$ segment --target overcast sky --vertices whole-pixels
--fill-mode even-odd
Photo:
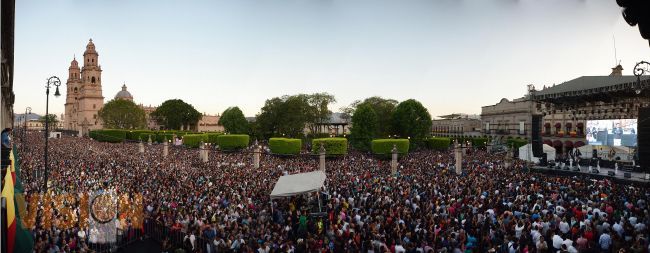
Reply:
[[[15,68],[15,112],[20,113],[28,105],[41,115],[45,110],[45,80],[54,74],[62,79],[62,97],[50,99],[50,111],[59,114],[64,111],[67,71],[73,56],[81,58],[89,38],[93,39],[99,54],[105,103],[113,98],[125,81],[137,104],[158,105],[168,99],[179,98],[194,105],[199,111],[211,114],[220,113],[229,106],[239,106],[247,116],[255,116],[268,98],[287,94],[329,92],[339,101],[329,108],[334,111],[358,99],[379,96],[401,100],[413,98],[422,102],[434,117],[455,112],[479,114],[481,106],[495,104],[502,98],[517,98],[526,93],[526,84],[550,85],[586,75],[608,75],[615,62],[613,37],[616,38],[617,56],[624,68],[624,75],[631,75],[635,62],[650,59],[649,43],[640,37],[637,27],[630,27],[624,21],[615,0],[422,0],[247,0],[213,1],[40,1],[16,0]]]

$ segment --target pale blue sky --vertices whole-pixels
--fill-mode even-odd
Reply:
[[[42,1],[16,0],[15,73],[16,113],[30,105],[37,114],[45,111],[44,86],[47,76],[56,75],[65,83],[70,62],[74,54],[81,58],[88,40],[92,38],[99,53],[105,102],[113,98],[125,81],[137,103],[157,105],[168,99],[179,98],[194,105],[199,111],[211,114],[220,113],[229,106],[239,106],[247,116],[255,116],[268,98],[288,94],[326,92],[334,94],[339,101],[329,108],[334,111],[358,99],[374,96],[394,98],[400,101],[411,98],[421,101],[433,116],[456,112],[479,113],[481,106],[497,103],[502,97],[513,98],[522,96],[530,82],[539,87],[563,82],[584,75],[607,75],[615,64],[612,36],[616,36],[617,54],[628,76],[636,62],[650,59],[649,43],[640,37],[637,27],[629,27],[624,21],[614,0],[427,0],[242,0],[220,1]],[[61,98],[50,98],[50,111],[59,114],[63,112],[65,92]]]

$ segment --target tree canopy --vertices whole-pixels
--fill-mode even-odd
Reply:
[[[222,114],[220,118],[218,123],[223,126],[227,133],[236,134],[247,134],[249,130],[249,125],[242,111],[237,107],[228,107]]]
[[[352,103],[350,106],[341,108],[340,111],[344,114],[344,118],[349,117],[354,114],[357,109],[362,105],[367,105],[371,107],[377,116],[378,122],[377,128],[376,132],[375,137],[387,137],[391,132],[392,123],[391,122],[392,115],[396,105],[398,104],[398,101],[393,99],[387,99],[377,96],[369,97],[362,101],[358,100]]]
[[[429,136],[432,122],[431,117],[427,109],[419,102],[413,99],[409,99],[398,104],[394,111],[391,119],[392,123],[392,132],[400,137],[404,138],[411,137],[411,143],[419,144],[427,136]]]
[[[370,150],[370,144],[372,140],[375,136],[378,128],[378,119],[377,115],[374,110],[370,105],[366,104],[362,104],[357,107],[352,117],[351,139],[351,143],[354,148],[361,150],[366,151]]]
[[[48,124],[51,124],[56,125],[56,124],[58,121],[57,115],[53,114],[48,114],[47,121],[48,119]],[[45,123],[46,117],[47,116],[40,116],[39,118],[39,122]]]
[[[157,124],[163,125],[166,129],[175,130],[179,130],[184,126],[186,130],[192,125],[196,125],[201,118],[202,114],[196,110],[193,106],[187,103],[180,99],[172,99],[166,101],[153,112],[152,111],[151,116],[159,123]]]
[[[256,128],[259,134],[266,138],[276,136],[301,137],[307,125],[310,129],[315,132],[317,124],[326,121],[331,113],[328,108],[329,103],[336,101],[332,95],[325,93],[318,93],[316,94],[301,94],[289,96],[277,97],[266,100],[265,104],[256,118]]]
[[[146,124],[145,114],[144,110],[131,101],[119,99],[113,99],[105,104],[102,109],[98,112],[99,117],[103,120],[105,128],[118,129],[143,129]]]

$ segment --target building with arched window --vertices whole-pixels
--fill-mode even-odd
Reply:
[[[64,129],[77,131],[85,135],[91,130],[104,128],[98,113],[104,104],[104,98],[102,94],[101,75],[102,70],[98,62],[98,54],[91,38],[83,55],[83,67],[80,68],[76,58],[73,59],[69,68],[69,75],[66,83],[65,124]]]

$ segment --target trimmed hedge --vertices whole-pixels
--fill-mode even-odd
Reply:
[[[95,140],[102,142],[111,142],[116,143],[125,141],[127,136],[127,132],[126,130],[114,129],[105,129],[101,130],[94,130],[89,132],[89,137]]]
[[[519,139],[508,139],[506,142],[506,143],[509,148],[512,147],[516,150],[518,150],[520,147],[525,145],[529,143],[528,142],[527,140]]]
[[[221,150],[235,150],[245,148],[248,146],[250,138],[249,135],[241,134],[233,134],[231,135],[221,135],[217,136],[217,144]]]
[[[475,137],[477,138],[472,138],[470,139],[473,147],[482,147],[486,146],[487,141],[488,143],[488,138],[487,138]]]
[[[206,142],[208,143],[217,144],[217,137],[221,135],[223,135],[223,133],[219,133],[221,132],[217,133],[206,133],[207,137],[207,138]]]
[[[173,138],[174,134],[173,133],[169,133],[157,132],[155,136],[152,136],[152,141],[159,143],[163,143],[166,139],[168,141],[172,140],[173,142]],[[148,138],[147,136],[147,140],[148,142]]]
[[[392,154],[393,145],[396,145],[397,151],[400,154],[404,154],[408,153],[409,149],[410,141],[407,139],[376,139],[371,141],[371,149],[374,154],[383,154],[388,155]]]
[[[269,138],[269,147],[272,153],[277,154],[299,154],[302,146],[302,139],[282,138]]]
[[[446,150],[450,147],[451,143],[451,138],[443,137],[433,137],[425,140],[426,146],[427,148],[437,150]]]
[[[323,143],[327,155],[343,155],[347,154],[347,149],[348,143],[346,138],[342,138],[336,137],[338,138],[321,138],[312,140],[312,154],[319,154],[320,147],[320,143]]]
[[[208,135],[206,134],[187,134],[183,136],[183,144],[187,147],[197,148],[200,147],[200,143],[203,142],[207,142]]]

